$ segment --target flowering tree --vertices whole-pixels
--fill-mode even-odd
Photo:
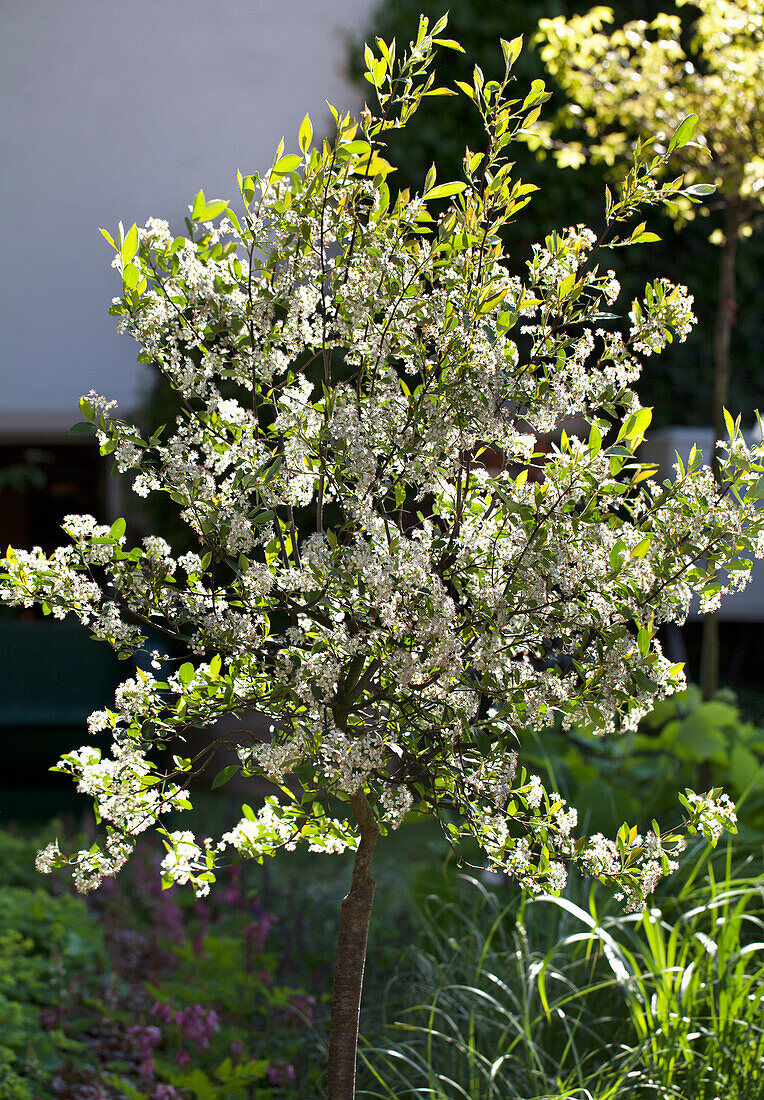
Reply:
[[[654,636],[660,622],[684,618],[694,592],[709,606],[718,598],[720,565],[745,579],[751,553],[764,551],[764,516],[752,502],[764,492],[764,454],[749,451],[731,419],[721,488],[694,453],[673,482],[657,485],[633,455],[651,419],[628,386],[640,372],[636,356],[660,351],[692,324],[691,302],[684,289],[657,278],[633,304],[626,330],[610,310],[620,295],[614,275],[599,267],[601,245],[584,226],[563,229],[532,250],[525,280],[507,275],[499,232],[530,200],[534,187],[513,179],[508,147],[519,128],[531,126],[547,93],[538,81],[524,98],[509,99],[511,69],[522,42],[503,42],[504,78],[461,85],[485,121],[486,149],[465,155],[463,181],[439,183],[432,167],[420,195],[391,199],[381,152],[386,131],[404,125],[425,95],[447,94],[435,86],[430,61],[446,21],[423,22],[404,57],[382,39],[365,55],[378,106],[355,121],[336,112],[336,139],[312,148],[309,118],[299,127],[299,155],[279,151],[267,175],[239,177],[243,214],[198,193],[185,237],[172,238],[166,222],[153,220],[112,240],[124,288],[112,311],[183,398],[176,424],[145,439],[94,392],[81,400],[81,413],[138,494],[163,493],[193,531],[199,550],[177,557],[160,537],[129,547],[123,519],[106,528],[87,515],[64,519],[70,543],[54,552],[9,550],[0,582],[3,601],[76,616],[123,655],[135,654],[158,631],[187,655],[164,682],[141,670],[118,688],[113,707],[92,714],[89,729],[113,734],[110,757],[87,745],[58,763],[95,802],[105,841],[69,856],[52,846],[38,857],[42,871],[69,862],[79,887],[87,891],[125,864],[138,833],[155,826],[166,845],[163,878],[208,892],[222,861],[263,857],[304,842],[314,851],[356,850],[351,887],[341,907],[330,1038],[329,1097],[352,1097],[361,988],[374,885],[370,867],[376,843],[411,810],[436,817],[452,846],[476,838],[490,863],[532,890],[563,888],[570,863],[614,886],[637,909],[698,827],[712,840],[735,823],[733,807],[719,791],[683,794],[684,822],[667,833],[623,827],[616,838],[578,836],[576,811],[517,764],[523,737],[557,718],[607,734],[631,728],[654,699],[682,685],[682,669],[664,659]],[[190,808],[189,783],[223,745],[232,761],[216,778],[262,775],[282,788],[218,840],[164,828],[163,815]],[[648,160],[641,154],[605,213],[609,247],[627,246],[641,237],[629,227],[640,209],[688,193],[654,180],[670,152],[690,139],[693,119],[682,122],[664,154]],[[535,433],[549,432],[573,413],[587,418],[586,438],[563,435],[533,481]],[[212,736],[196,757],[185,755],[184,733],[228,715],[241,716],[241,729]],[[271,717],[266,743],[246,728],[252,710]],[[489,477],[480,456],[486,447],[507,457],[502,469]],[[151,759],[158,749],[174,753],[169,770]]]

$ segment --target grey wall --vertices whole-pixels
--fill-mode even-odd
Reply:
[[[3,231],[0,252],[0,436],[22,422],[73,423],[79,396],[92,387],[128,408],[137,398],[144,370],[135,364],[136,346],[126,337],[118,337],[107,311],[120,279],[110,267],[111,251],[97,230],[162,216],[180,231],[187,206],[201,186],[209,198],[234,198],[237,168],[246,173],[267,168],[280,137],[295,151],[298,122],[309,111],[318,135],[328,128],[327,98],[339,107],[357,108],[357,95],[343,78],[347,36],[364,34],[373,0],[0,0],[0,205]]]

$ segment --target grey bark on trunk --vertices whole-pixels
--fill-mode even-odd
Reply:
[[[330,1025],[328,1071],[328,1100],[354,1100],[355,1092],[357,1050],[361,1002],[369,926],[376,884],[370,872],[371,862],[379,835],[379,830],[365,795],[359,791],[350,800],[360,827],[361,837],[355,857],[350,890],[341,903],[338,939],[333,982]]]

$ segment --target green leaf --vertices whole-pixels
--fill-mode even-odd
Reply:
[[[624,541],[619,538],[616,541],[609,554],[609,562],[611,571],[616,572],[620,572],[623,564],[623,560],[622,556],[623,552],[626,548]]]
[[[191,212],[191,219],[196,222],[201,222],[210,221],[220,215],[228,207],[228,200],[212,200],[208,202],[205,197],[203,190],[200,190],[194,199]]]
[[[206,204],[206,202],[203,190],[200,190],[195,197],[192,205],[191,214],[192,220],[197,221],[201,220],[201,216]]]
[[[698,122],[698,116],[695,114],[690,114],[681,122],[675,131],[669,143],[668,150],[670,152],[689,143],[693,136]]]
[[[752,500],[756,500],[764,498],[764,475],[759,477],[755,483],[746,491],[746,498],[750,498]]]
[[[602,446],[602,435],[600,430],[597,425],[592,425],[590,431],[589,442],[588,447],[590,456],[594,459],[600,451]]]
[[[99,231],[113,248],[117,249],[117,246],[111,235],[104,229],[100,227]]]
[[[514,64],[521,52],[523,44],[523,36],[521,35],[508,42],[504,39],[500,39],[501,46],[505,60],[506,68],[510,69]]]
[[[643,232],[637,235],[632,235],[631,240],[631,244],[659,242],[662,238],[654,232],[646,231],[648,232]]]
[[[458,41],[451,39],[436,38],[432,40],[440,46],[460,52],[465,53],[464,49]]]
[[[274,166],[273,173],[279,175],[283,175],[293,171],[299,167],[302,163],[302,158],[295,154],[289,154],[280,158]]]
[[[538,79],[532,82],[531,89],[522,104],[521,110],[525,110],[546,99],[548,99],[550,94],[546,92],[545,81]]]
[[[243,178],[241,186],[243,198],[247,204],[251,203],[255,193],[255,182],[253,176],[248,176]]]
[[[422,197],[424,200],[444,198],[458,194],[464,191],[467,187],[467,183],[456,181],[445,183],[436,186],[425,192]]]
[[[298,134],[298,143],[299,147],[303,152],[307,152],[312,139],[313,130],[311,121],[309,115],[306,114],[300,126]]]
[[[680,757],[696,762],[707,760],[715,760],[722,765],[727,763],[727,739],[722,728],[735,720],[736,715],[733,707],[717,701],[712,701],[703,705],[681,722],[674,744],[674,749]]]
[[[211,789],[214,790],[228,782],[231,777],[240,771],[240,765],[230,765],[225,767],[217,773],[211,785]]]
[[[203,221],[210,221],[222,214],[228,206],[228,200],[212,200],[212,202],[206,203],[198,220]]]
[[[193,664],[189,662],[186,662],[180,666],[178,673],[181,683],[186,687],[195,678],[195,669]]]
[[[136,289],[140,278],[140,274],[136,266],[132,264],[127,264],[123,270],[122,277],[124,286],[130,290]]]
[[[708,196],[715,193],[716,189],[716,186],[712,184],[694,184],[685,188],[685,192],[691,196],[702,197]]]
[[[125,534],[126,528],[126,522],[124,518],[117,518],[111,526],[109,534],[112,539],[118,540]]]
[[[652,408],[643,408],[630,415],[623,424],[618,434],[617,441],[636,439],[642,437],[649,426],[652,418]]]
[[[138,246],[138,238],[137,227],[134,223],[126,235],[121,250],[121,257],[124,265],[128,264],[136,254]]]
[[[734,743],[730,756],[728,774],[733,791],[737,795],[750,787],[754,790],[760,791],[764,785],[764,773],[759,758],[742,744]]]

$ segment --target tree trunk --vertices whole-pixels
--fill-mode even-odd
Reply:
[[[337,950],[333,981],[330,1024],[328,1072],[328,1100],[355,1100],[356,1059],[361,1000],[369,926],[376,884],[369,871],[379,832],[372,810],[363,792],[359,791],[350,800],[361,831],[360,843],[356,852],[350,890],[341,903]]]
[[[699,677],[703,700],[708,701],[712,700],[715,696],[719,686],[719,626],[718,613],[714,611],[705,616],[703,623]]]
[[[713,340],[713,360],[714,370],[712,415],[716,440],[726,438],[726,431],[723,410],[727,403],[732,369],[730,352],[732,330],[735,324],[738,305],[736,298],[736,262],[739,230],[741,222],[741,213],[737,201],[729,198],[725,211],[724,241],[720,253],[719,282],[719,295]],[[715,475],[719,478],[719,467],[715,453],[713,464]]]
[[[726,428],[723,411],[727,404],[732,367],[730,354],[732,329],[735,323],[737,310],[736,291],[736,261],[738,236],[741,218],[738,202],[729,198],[725,211],[724,241],[721,247],[719,273],[719,295],[713,341],[713,359],[714,371],[712,405],[712,416],[714,431],[714,451],[712,457],[712,466],[716,479],[720,478],[719,462],[715,442],[726,437]],[[719,622],[717,612],[706,616],[703,627],[700,674],[700,684],[704,701],[712,700],[719,688]]]

